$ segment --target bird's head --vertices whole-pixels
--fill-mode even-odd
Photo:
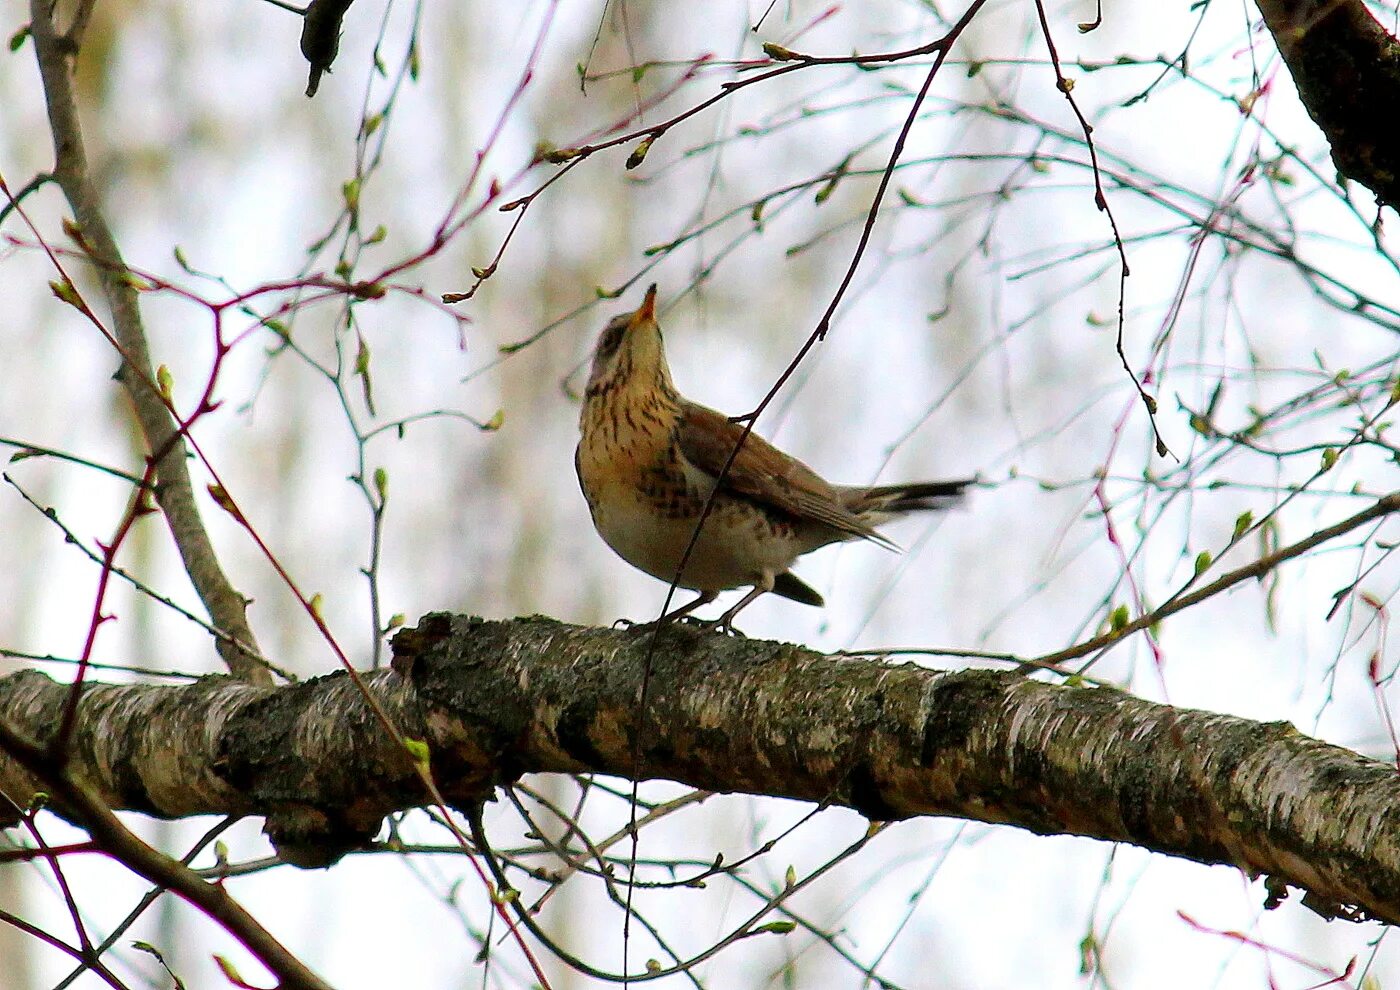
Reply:
[[[662,337],[655,313],[656,285],[651,284],[640,307],[634,311],[613,317],[600,334],[596,342],[586,393],[594,395],[633,381],[653,385],[658,379],[671,387],[670,373],[665,358]]]

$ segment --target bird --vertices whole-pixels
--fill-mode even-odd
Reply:
[[[734,634],[733,619],[759,596],[770,592],[802,604],[823,606],[823,597],[790,570],[800,556],[832,543],[862,539],[896,551],[898,547],[874,528],[883,521],[910,512],[945,509],[961,500],[975,478],[868,487],[833,484],[734,420],[680,395],[672,379],[656,314],[657,285],[652,284],[638,309],[612,318],[597,338],[580,414],[575,469],[595,528],[610,548],[631,565],[656,578],[699,593],[698,597],[646,626],[665,624],[715,600],[720,592],[747,586],[749,592],[716,620],[699,625]]]

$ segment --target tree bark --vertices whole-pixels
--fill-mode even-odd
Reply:
[[[1304,106],[1328,139],[1336,167],[1342,175],[1371,189],[1381,204],[1400,209],[1400,129],[1394,125],[1395,108],[1400,107],[1400,43],[1386,31],[1360,0],[1258,0],[1258,7],[1293,78]]]
[[[660,634],[576,627],[541,618],[495,621],[436,614],[395,637],[393,667],[363,677],[403,736],[428,743],[434,779],[448,802],[465,807],[488,796],[495,785],[532,772],[589,772],[676,780],[704,789],[780,796],[851,807],[878,821],[939,814],[1128,843],[1205,863],[1227,864],[1308,891],[1307,903],[1326,913],[1400,921],[1400,779],[1394,767],[1303,735],[1286,723],[1264,723],[1150,703],[1110,688],[1056,686],[1001,671],[938,672],[910,665],[824,656],[795,646],[670,628]],[[165,817],[210,813],[266,816],[265,830],[284,857],[301,865],[324,865],[372,838],[385,814],[427,802],[411,756],[396,746],[347,675],[339,673],[305,683],[272,689],[220,677],[182,686],[89,686],[84,690],[69,762],[109,806]],[[0,680],[0,721],[42,742],[52,735],[68,689],[38,672],[22,671]],[[21,801],[44,783],[10,757],[0,756],[0,789]],[[636,705],[649,655],[651,664],[646,717]]]

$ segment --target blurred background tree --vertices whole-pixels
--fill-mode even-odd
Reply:
[[[832,604],[820,611],[765,599],[744,613],[744,631],[828,650],[915,647],[1043,655],[1146,613],[1182,589],[1336,521],[1396,487],[1397,259],[1373,192],[1340,178],[1258,11],[1211,2],[1129,11],[1017,4],[482,4],[362,3],[349,9],[334,70],[307,101],[297,16],[268,4],[214,7],[110,2],[76,7],[88,20],[73,74],[92,182],[138,288],[153,361],[200,454],[188,463],[203,520],[265,656],[301,678],[339,667],[304,606],[310,599],[353,664],[383,664],[385,629],[436,608],[500,617],[541,612],[581,624],[654,617],[665,588],[616,560],[589,527],[570,461],[585,360],[599,326],[658,280],[677,384],[694,399],[733,413],[755,408],[835,303],[829,330],[765,411],[756,428],[837,481],[980,474],[987,483],[961,514],[893,530],[904,556],[856,546],[822,551],[800,569]],[[788,882],[830,868],[784,904],[797,930],[737,942],[671,983],[713,986],[1107,986],[1387,985],[1400,978],[1400,953],[1380,925],[1329,925],[1293,902],[1272,913],[1241,875],[1096,843],[952,821],[910,821],[869,838],[861,816],[784,802],[722,796],[683,804],[644,831],[639,862],[668,877],[683,864],[742,863],[697,889],[639,890],[639,904],[660,938],[683,954],[714,941]],[[102,549],[127,515],[147,450],[120,387],[98,280],[57,185],[29,181],[54,167],[28,12],[13,3],[3,13],[12,51],[0,63],[0,169],[11,195],[0,232],[1,441],[13,455],[0,496],[0,672],[30,664],[67,677],[91,627]],[[1393,761],[1395,524],[1381,521],[1094,656],[1092,673],[1153,699],[1275,721]],[[270,865],[253,821],[220,836],[237,898],[334,986],[528,986],[531,974],[493,919],[488,894],[460,854],[362,855],[318,875]],[[142,516],[121,545],[117,564],[141,582],[111,585],[91,661],[191,675],[224,670],[209,632],[154,596],[206,618],[164,527]],[[248,963],[233,940],[168,896],[125,925],[146,887],[114,862],[74,855],[65,871],[93,940],[124,933],[105,961],[127,986],[172,986],[162,964],[129,943],[150,942],[187,986],[222,985],[212,953]],[[626,783],[544,777],[487,814],[495,846],[536,867],[559,868],[557,847],[612,835],[629,820]],[[622,957],[621,914],[587,873],[571,873],[540,917],[559,944],[612,972]],[[0,868],[0,908],[72,942],[73,923],[52,870],[34,861]],[[8,926],[0,928],[0,987],[59,986],[73,960]],[[210,822],[140,823],[150,841],[178,857],[210,829]],[[393,824],[405,846],[450,847],[443,825],[421,811]],[[95,320],[51,291],[57,257]],[[1358,85],[1380,145],[1392,105]],[[544,959],[552,987],[596,985],[561,961]],[[81,841],[82,834],[42,815],[47,842]],[[206,493],[214,483],[235,500],[246,526]],[[645,801],[681,799],[683,788],[650,784]],[[659,952],[635,924],[633,960]],[[1393,32],[1397,10],[1370,6]],[[102,668],[103,681],[148,676]]]

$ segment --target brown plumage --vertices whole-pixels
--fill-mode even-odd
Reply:
[[[822,597],[788,570],[799,556],[831,543],[861,538],[894,548],[874,527],[884,520],[907,512],[943,509],[957,501],[973,479],[868,487],[834,485],[752,432],[745,439],[743,426],[678,394],[672,381],[654,308],[656,285],[652,285],[637,311],[613,318],[598,338],[581,416],[575,465],[597,531],[622,558],[650,575],[700,592],[699,597],[663,618],[675,618],[715,599],[720,591],[746,586],[752,590],[713,624],[728,631],[737,612],[768,590],[804,604],[823,605]],[[696,538],[697,523],[722,473],[710,510]],[[694,545],[683,572],[678,575],[681,559],[694,538]],[[727,471],[722,470],[742,437],[743,442]]]

